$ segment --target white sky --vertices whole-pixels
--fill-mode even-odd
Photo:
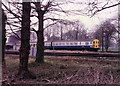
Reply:
[[[112,8],[110,8],[102,11],[98,13],[94,16],[90,18],[89,16],[77,15],[72,14],[67,16],[62,14],[59,15],[61,16],[57,16],[50,14],[49,13],[50,17],[53,16],[58,17],[56,18],[61,18],[71,20],[80,20],[85,26],[87,28],[90,30],[93,30],[94,26],[98,25],[98,23],[99,25],[101,21],[104,21],[109,18],[113,18],[117,16],[118,14],[118,6]],[[93,0],[55,0],[58,2],[70,1],[78,3],[79,1],[79,4],[67,4],[61,7],[66,10],[72,10],[70,9],[74,10],[78,9],[78,10],[82,9],[83,10],[87,5],[85,4],[88,4],[88,1],[95,1]],[[118,3],[116,2],[120,0],[113,0],[115,1],[111,0],[99,0],[98,1],[103,3],[98,5],[101,6],[102,6],[107,2],[105,1],[109,1],[110,4],[108,5],[116,3]],[[36,18],[32,19],[33,22],[37,21],[36,20]],[[17,1],[15,0],[10,0],[13,1]],[[43,1],[47,1],[49,0],[45,0]]]
[[[101,24],[99,23],[106,20],[107,19],[116,17],[118,14],[118,6],[114,6],[116,7],[109,8],[102,11],[98,13],[94,16],[93,17],[82,15],[71,15],[73,16],[69,15],[68,17],[64,17],[67,19],[74,20],[80,20],[85,26],[87,28],[90,30],[93,30],[94,26]],[[86,3],[88,4],[88,1],[95,1],[93,0],[75,0],[73,1],[75,2],[80,2],[78,3],[82,2],[83,4],[77,6],[77,4],[73,5],[69,5],[71,4],[65,6],[65,7],[62,8],[69,10],[67,9],[73,9],[71,10],[75,9],[79,9],[77,10],[83,9],[87,6]],[[99,7],[104,5],[106,2],[104,1],[109,1],[109,2],[108,6],[112,4],[114,4],[118,2],[120,0],[113,0],[115,1],[111,0],[97,0],[101,2],[103,2],[97,6],[99,6]],[[68,0],[68,1],[72,1],[74,0]]]

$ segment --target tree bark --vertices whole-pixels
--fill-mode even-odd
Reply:
[[[37,47],[36,60],[35,62],[42,63],[44,63],[44,36],[43,32],[44,34],[43,24],[43,20],[44,16],[43,18],[44,14],[44,11],[40,10],[37,11],[38,13],[39,26],[37,27],[39,27],[37,33],[37,40],[38,38],[37,43]]]
[[[5,23],[7,19],[7,18],[4,12],[3,11],[2,9],[2,65],[4,68],[6,64],[5,63],[5,51],[6,39],[6,31],[5,26],[6,24]]]
[[[29,72],[28,67],[28,60],[29,56],[30,44],[30,13],[31,9],[30,2],[23,2],[23,8],[22,23],[21,36],[21,40],[20,55],[20,61],[18,75],[19,78],[24,78],[22,79],[29,78],[36,78],[31,74],[33,73]]]

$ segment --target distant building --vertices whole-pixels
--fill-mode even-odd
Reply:
[[[11,36],[9,36],[8,41],[7,41],[6,46],[7,46],[6,49],[13,49],[13,50],[19,50],[20,47],[20,44],[21,44],[20,38],[19,37],[21,37],[20,31],[17,31],[15,36],[15,34],[11,34]],[[30,43],[33,43],[34,42],[34,43],[37,42],[37,36],[35,32],[31,32],[31,34],[30,34]],[[16,35],[18,35],[16,36]],[[18,37],[18,36],[20,36]],[[12,47],[13,46],[13,47]]]

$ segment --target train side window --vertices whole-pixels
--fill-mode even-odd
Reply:
[[[79,43],[75,42],[73,43],[76,45]]]
[[[66,44],[67,45],[69,45],[68,41]]]
[[[66,44],[67,45],[69,45],[68,41]]]
[[[89,45],[89,42],[84,43],[87,45]]]
[[[55,43],[56,47],[58,44],[59,43]]]
[[[70,45],[72,45],[72,42],[70,42]]]

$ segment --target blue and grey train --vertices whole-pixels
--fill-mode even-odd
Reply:
[[[48,49],[53,50],[51,49],[58,50],[81,50],[94,51],[98,51],[100,48],[99,44],[99,40],[98,39],[95,39],[91,40],[81,40],[75,41],[77,40],[73,41],[45,41],[44,44],[44,48],[46,49]],[[16,46],[12,45],[8,45],[10,44],[6,45],[6,48],[7,50],[12,49],[14,50],[15,47],[18,47],[15,49],[19,50],[20,44]],[[30,43],[32,49],[33,47],[36,48],[36,43]]]
[[[81,50],[94,51],[98,51],[100,48],[99,44],[99,40],[98,39],[95,39],[91,40],[86,40],[72,41],[51,41],[53,42],[49,41],[44,42],[45,49],[49,49],[62,50]]]

